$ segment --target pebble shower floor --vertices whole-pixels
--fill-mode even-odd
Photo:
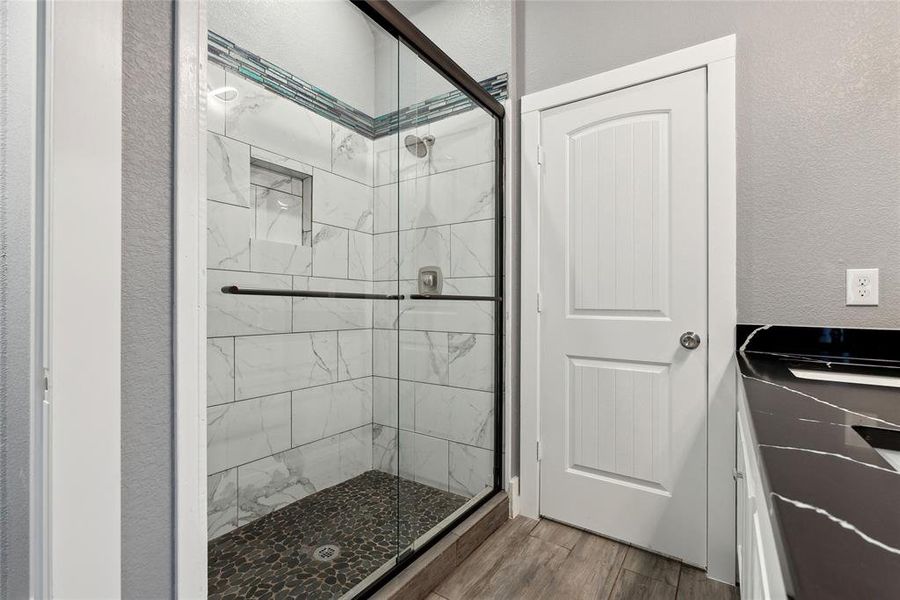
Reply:
[[[313,599],[337,599],[394,557],[418,538],[466,503],[467,498],[374,470],[304,498],[220,537],[208,544],[208,598],[213,599],[269,598],[274,599],[308,598]]]

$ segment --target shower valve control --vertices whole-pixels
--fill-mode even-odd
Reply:
[[[423,294],[431,294],[438,295],[442,293],[442,287],[443,279],[440,267],[436,266],[426,266],[420,268],[418,272],[418,293]]]

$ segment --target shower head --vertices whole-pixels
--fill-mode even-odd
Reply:
[[[426,156],[431,146],[434,144],[435,140],[434,136],[428,135],[421,137],[411,134],[405,137],[404,141],[406,149],[412,154],[418,158],[422,158]]]

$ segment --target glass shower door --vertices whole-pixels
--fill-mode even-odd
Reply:
[[[402,43],[399,53],[399,137],[396,251],[401,299],[397,329],[399,417],[399,538],[401,549],[420,547],[464,510],[495,489],[495,398],[496,284],[496,120]]]
[[[209,598],[272,596],[349,599],[367,589],[493,490],[497,484],[499,315],[498,122],[407,46],[349,2],[210,0],[207,130],[207,196],[203,201],[207,223],[207,454]]]
[[[379,345],[399,313],[397,275],[373,261],[373,250],[391,217],[380,207],[396,205],[397,186],[389,178],[397,157],[397,131],[388,124],[397,111],[397,40],[349,2],[210,0],[208,7],[207,197],[202,200],[207,222],[207,417],[208,585],[210,598],[253,597],[351,598],[396,565],[399,552],[398,519],[396,341],[386,355]]]

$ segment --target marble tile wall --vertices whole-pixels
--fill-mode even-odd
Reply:
[[[418,267],[437,264],[445,274],[444,293],[493,295],[494,201],[493,120],[478,110],[419,125],[402,133],[436,136],[428,156],[420,159],[397,147],[397,135],[372,140],[211,63],[210,86],[235,88],[238,96],[227,102],[211,96],[208,114],[208,323],[207,368],[209,537],[216,537],[309,494],[375,468],[470,497],[493,485],[493,303],[473,302],[382,301],[223,295],[222,285],[274,288],[409,294],[415,292]],[[311,195],[313,208],[307,237],[302,208]]]
[[[310,289],[369,292],[372,288],[374,150],[373,141],[211,63],[209,77],[212,87],[231,86],[238,92],[229,102],[211,96],[208,114],[207,275],[208,537],[214,538],[300,498],[372,469],[373,355],[373,301],[222,295],[222,285],[280,289]],[[312,200],[312,213],[307,236],[303,203]]]
[[[373,419],[372,436],[374,468],[472,498],[492,484],[494,439],[493,352],[494,304],[486,302],[430,301],[402,300],[398,311],[388,306],[373,306]],[[395,289],[407,296],[417,291],[416,275],[421,266],[439,266],[445,277],[443,294],[494,295],[494,125],[492,119],[479,111],[471,111],[400,132],[400,141],[408,134],[436,137],[427,157],[417,158],[401,147],[398,153],[396,137],[378,138],[374,142],[373,289],[386,294]]]

